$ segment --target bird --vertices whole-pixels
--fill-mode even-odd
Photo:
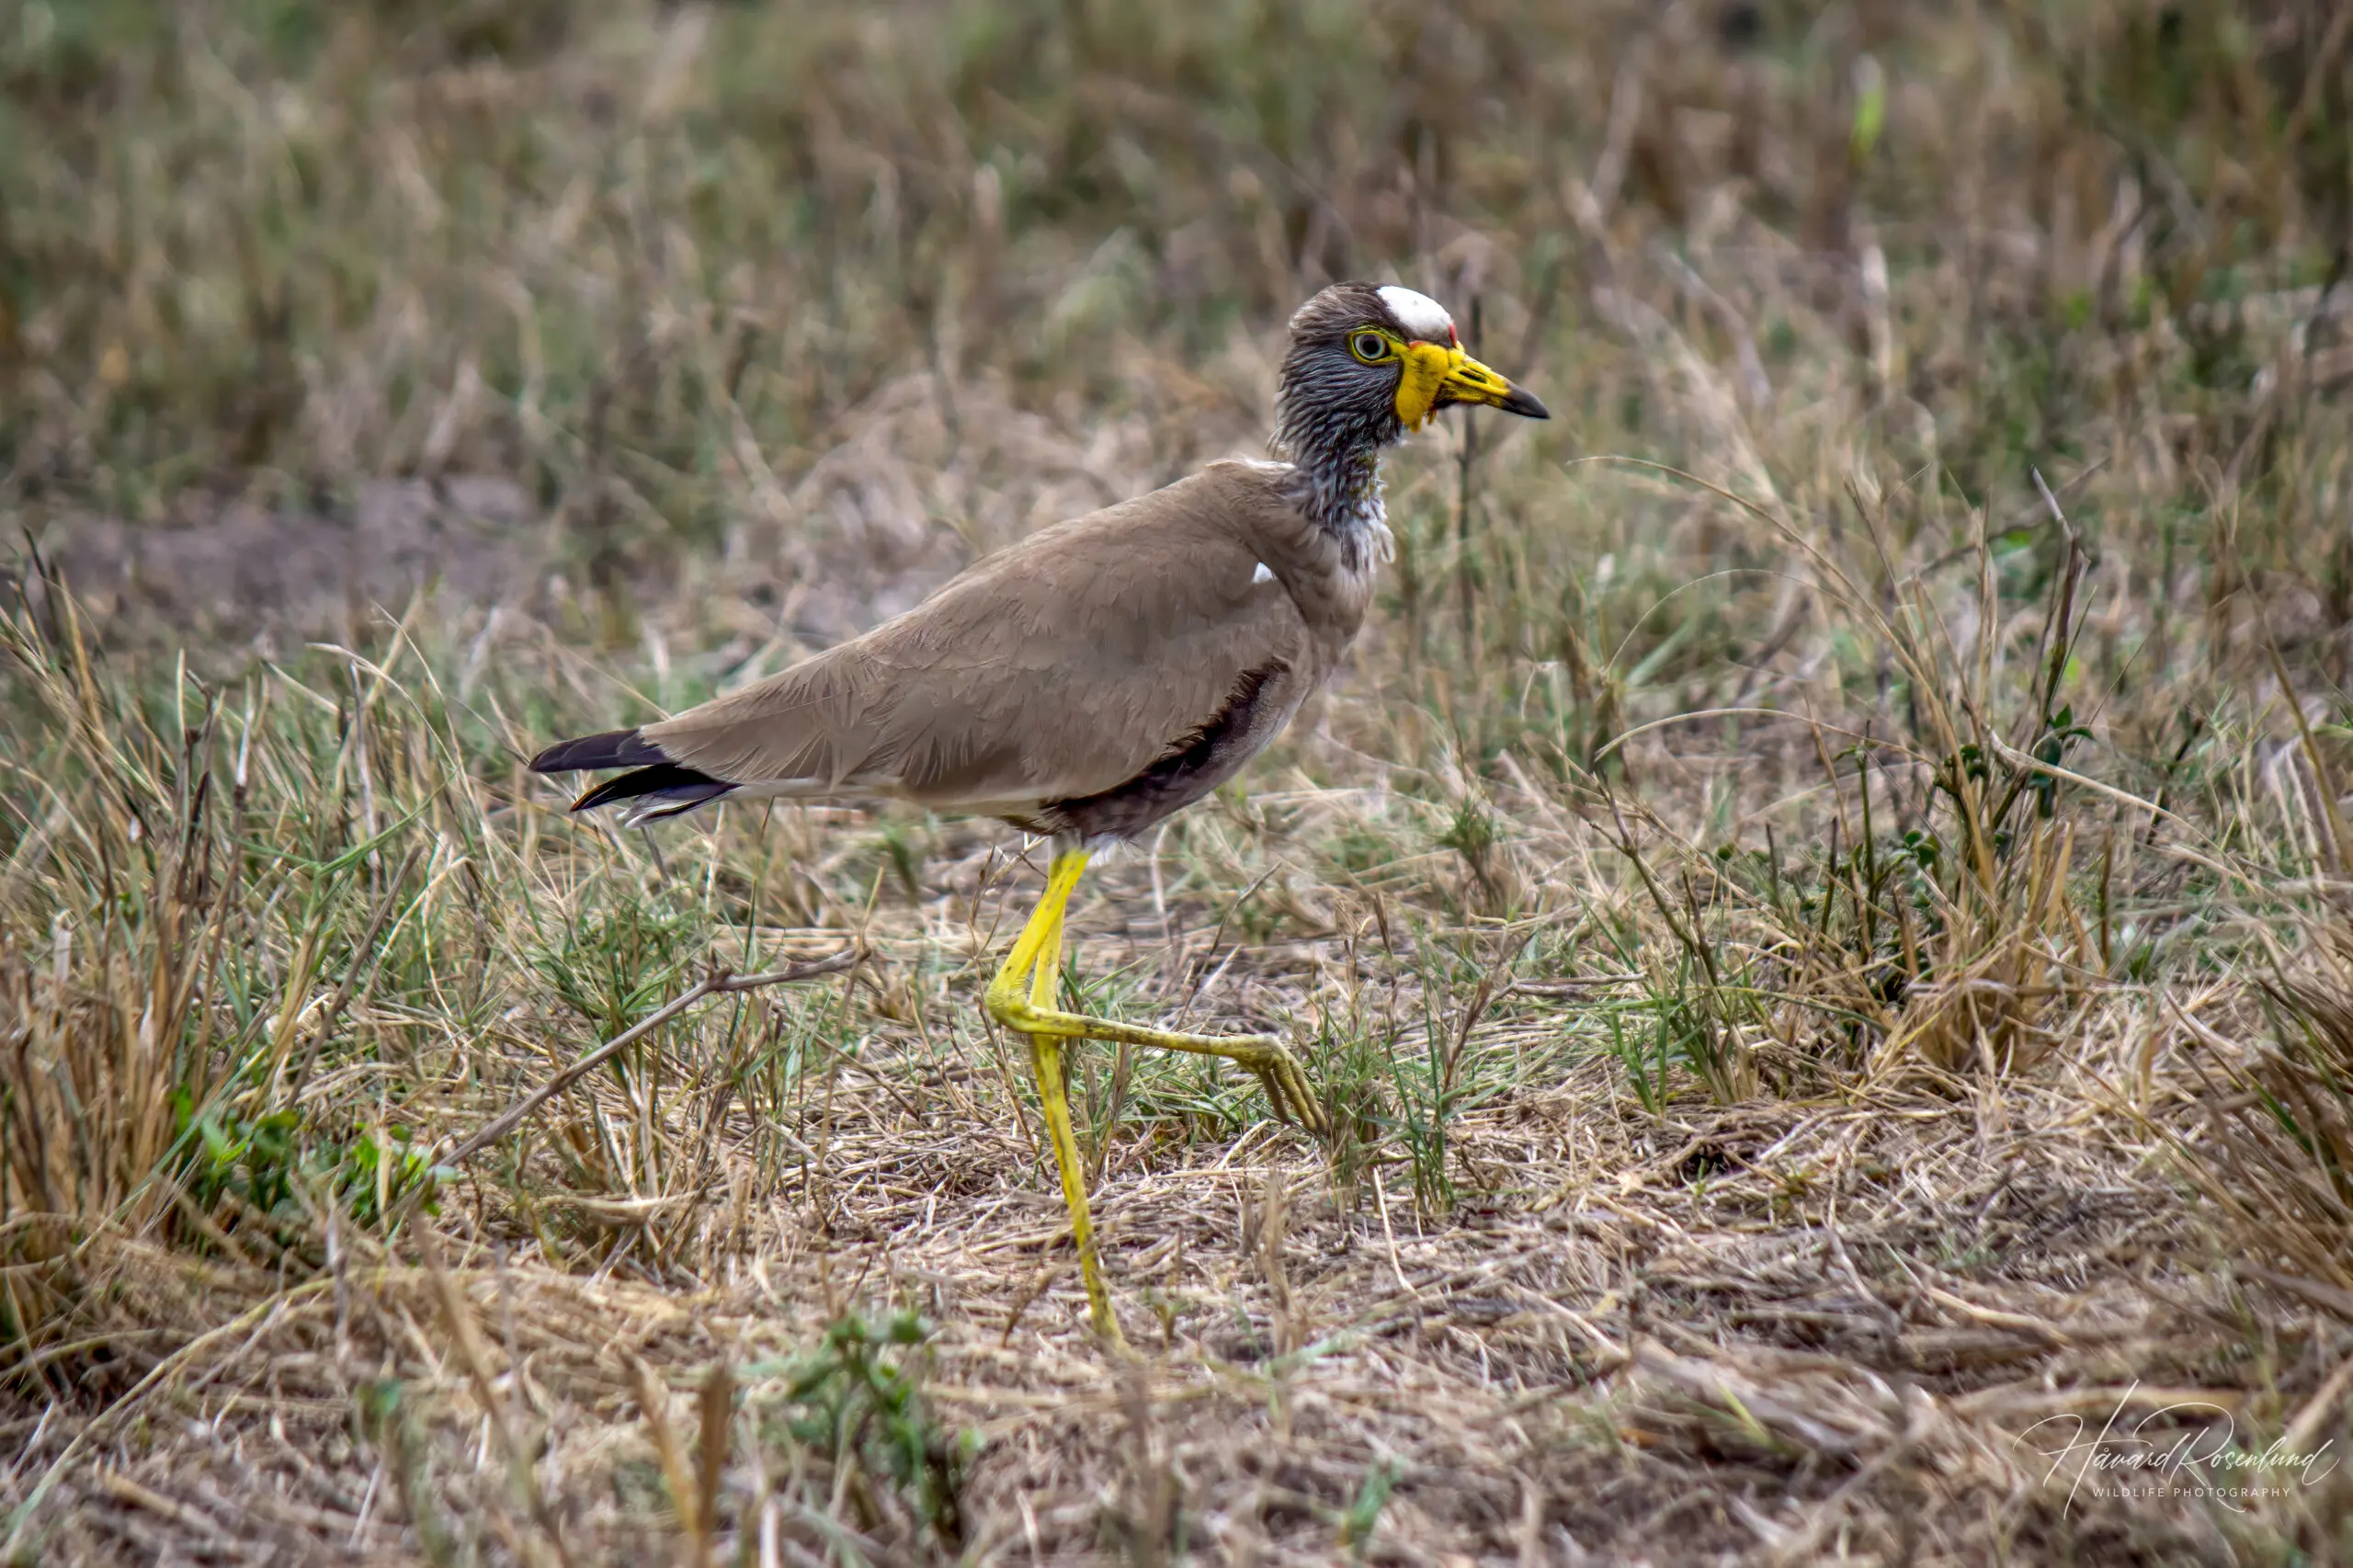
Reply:
[[[1276,1036],[1188,1033],[1073,1013],[1054,1006],[1068,903],[1092,856],[1141,835],[1236,776],[1333,674],[1363,623],[1380,563],[1392,552],[1381,479],[1381,455],[1450,405],[1484,405],[1529,418],[1550,417],[1541,400],[1466,353],[1451,315],[1430,296],[1401,285],[1352,281],[1324,287],[1292,314],[1279,374],[1271,459],[1219,460],[1159,490],[1041,529],[978,561],[914,608],[778,673],[662,721],[568,740],[543,749],[529,765],[540,775],[627,768],[577,796],[572,812],[614,807],[623,826],[646,824],[725,801],[898,797],[942,812],[996,818],[1052,841],[1045,890],[984,991],[985,1014],[1030,1041],[1032,1067],[1096,1333],[1122,1342],[1100,1268],[1065,1091],[1064,1046],[1086,1039],[1224,1057],[1258,1077],[1275,1116],[1320,1135],[1329,1125],[1298,1060]]]

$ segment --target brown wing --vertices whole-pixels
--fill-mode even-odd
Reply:
[[[1288,591],[1263,567],[1251,541],[1275,496],[1276,475],[1247,465],[1223,464],[1139,499],[1048,528],[979,562],[915,609],[799,665],[642,731],[672,760],[731,782],[810,791],[887,790],[938,806],[1000,806],[1091,795],[1128,781],[1223,711],[1245,676],[1312,661],[1308,632]]]

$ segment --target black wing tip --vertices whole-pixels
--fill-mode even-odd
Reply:
[[[542,750],[528,764],[531,771],[544,775],[609,768],[655,767],[668,764],[670,760],[656,744],[645,740],[641,730],[635,728],[597,733],[562,742]]]
[[[667,809],[649,808],[643,813],[649,817],[676,814],[733,790],[735,785],[691,768],[665,762],[611,778],[584,792],[568,810],[575,813],[648,797],[663,797]]]
[[[676,763],[637,729],[629,729],[574,738],[543,749],[528,765],[537,774],[556,774],[617,768],[630,769],[588,789],[568,809],[575,813],[616,804],[629,805],[624,822],[644,822],[678,814],[731,792],[736,785]]]

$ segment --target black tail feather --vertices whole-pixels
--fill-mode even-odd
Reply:
[[[574,813],[624,801],[642,801],[629,813],[633,820],[646,820],[677,814],[730,792],[736,786],[690,768],[665,762],[642,767],[600,783],[581,795],[570,808]]]
[[[669,760],[658,746],[645,740],[638,729],[613,731],[569,740],[547,748],[533,757],[529,765],[533,772],[551,774],[619,767],[645,767],[669,764]]]
[[[622,820],[631,824],[683,813],[731,791],[735,785],[673,762],[636,729],[603,733],[566,741],[543,750],[529,764],[535,773],[552,774],[621,767],[633,769],[590,788],[569,808],[575,812],[628,802]]]

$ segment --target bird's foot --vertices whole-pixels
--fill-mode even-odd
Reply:
[[[1329,1131],[1329,1120],[1310,1086],[1302,1064],[1276,1036],[1212,1036],[1156,1028],[1036,1006],[1012,986],[992,985],[986,998],[986,1010],[998,1023],[1016,1032],[1069,1039],[1090,1039],[1227,1058],[1259,1078],[1277,1119],[1320,1137]]]
[[[1273,1036],[1244,1036],[1213,1040],[1210,1046],[1183,1046],[1171,1049],[1204,1050],[1208,1053],[1226,1056],[1257,1076],[1279,1119],[1299,1126],[1313,1137],[1322,1138],[1330,1132],[1329,1120],[1308,1082],[1301,1062]]]

